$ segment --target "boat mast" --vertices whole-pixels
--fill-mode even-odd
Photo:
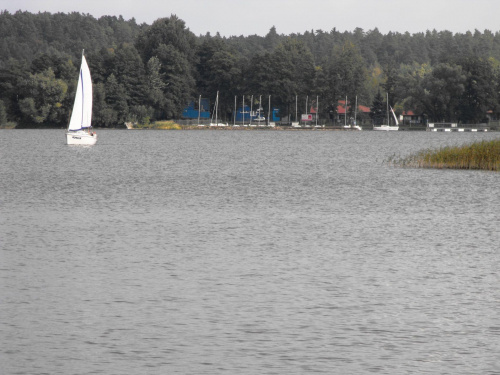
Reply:
[[[251,97],[250,113],[250,117],[249,121],[250,121],[249,123],[251,127],[252,122],[253,110],[253,94]]]
[[[390,125],[389,110],[388,95],[388,91],[386,94],[386,104],[387,108],[386,111],[387,121],[387,125]]]
[[[262,109],[262,95],[260,95],[259,98],[258,116],[258,121],[261,121],[261,117],[262,117],[261,113]]]
[[[296,104],[295,117],[296,123],[297,121],[298,105],[298,98],[296,94]]]
[[[199,97],[198,115],[198,127],[200,124],[200,119],[201,103],[201,94]]]
[[[218,125],[218,103],[219,95],[219,91],[217,91],[216,99],[215,116],[215,124]]]
[[[346,95],[345,102],[345,127],[347,127],[347,97]]]
[[[354,120],[354,125],[357,125],[356,121],[357,109],[357,96],[356,94],[355,101],[355,105]]]
[[[82,78],[82,107],[81,124],[80,126],[83,130],[84,113],[85,107],[84,103],[85,99],[85,96],[84,83]],[[82,49],[82,64],[81,64],[83,67],[84,53],[84,49]],[[87,129],[88,133],[92,132],[91,131],[91,126]],[[80,76],[84,76],[82,74],[82,67],[80,70]]]
[[[270,119],[271,103],[271,95],[269,95],[268,110],[268,115],[267,124],[270,125],[270,121],[271,117]]]
[[[316,126],[318,125],[318,121],[319,109],[319,96],[317,96],[316,105]]]

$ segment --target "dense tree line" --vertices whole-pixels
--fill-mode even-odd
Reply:
[[[390,104],[399,114],[406,109],[425,116],[431,121],[475,123],[484,121],[487,110],[498,116],[500,112],[500,33],[474,31],[461,34],[435,30],[414,34],[389,33],[383,36],[377,29],[367,31],[357,28],[353,32],[325,31],[319,30],[289,35],[278,34],[273,26],[266,36],[245,36],[194,35],[182,20],[174,16],[159,19],[151,25],[109,16],[99,18],[77,13],[63,14],[17,12],[13,14],[5,11],[0,13],[0,123],[13,122],[22,126],[45,125],[65,126],[68,120],[83,49],[90,66],[94,88],[94,122],[96,126],[112,127],[127,121],[145,122],[163,119],[178,119],[188,100],[196,101],[199,95],[213,101],[219,91],[219,113],[229,121],[236,96],[240,105],[242,96],[257,98],[271,95],[273,106],[280,108],[281,114],[294,116],[296,99],[320,97],[320,118],[327,119],[335,115],[338,99],[358,97],[358,103],[371,107],[374,121],[380,116],[387,92]]]

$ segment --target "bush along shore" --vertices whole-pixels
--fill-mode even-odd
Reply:
[[[130,123],[126,124],[127,128],[142,129],[149,129],[170,130],[181,130],[182,128],[181,126],[173,121],[170,121],[167,120],[163,121],[158,121],[150,123],[144,124],[132,124]]]
[[[390,160],[393,164],[404,167],[425,168],[450,169],[464,169],[479,170],[500,171],[500,139],[477,142],[460,146],[449,146],[437,149],[433,149],[423,150],[404,158],[398,158],[392,157]]]

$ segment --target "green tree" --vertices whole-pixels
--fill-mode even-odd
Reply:
[[[171,45],[161,44],[157,49],[157,56],[161,64],[161,71],[165,79],[165,84],[163,92],[164,102],[163,108],[160,108],[165,118],[170,119],[179,118],[186,104],[193,95],[195,85],[195,81],[191,70],[191,66],[185,55]]]
[[[1,99],[0,101],[0,126],[2,126],[6,124],[8,120],[7,119],[7,113],[6,108],[3,101]]]
[[[124,87],[126,95],[126,99],[129,106],[134,106],[143,103],[146,95],[145,79],[146,75],[145,71],[144,64],[138,52],[134,46],[129,44],[121,44],[116,50],[114,55],[112,71],[120,84]]]
[[[152,26],[141,33],[138,37],[135,45],[137,49],[142,57],[143,61],[148,61],[153,57],[157,57],[161,65],[160,72],[165,84],[163,91],[163,95],[164,99],[161,108],[157,108],[157,113],[166,118],[179,118],[186,103],[193,95],[195,88],[195,81],[194,74],[196,62],[196,39],[193,33],[185,27],[185,23],[174,15],[169,18],[162,18],[154,22]]]
[[[408,65],[400,65],[398,84],[396,94],[400,101],[404,110],[411,111],[429,116],[430,110],[427,105],[429,101],[425,99],[428,95],[428,90],[425,83],[428,77],[432,72],[432,67],[428,64],[413,63]]]
[[[465,88],[461,96],[459,106],[460,120],[465,123],[477,123],[486,121],[486,112],[494,107],[498,98],[494,83],[496,79],[495,73],[490,61],[472,56],[463,60],[461,65],[466,76]]]
[[[55,75],[51,68],[41,73],[32,74],[30,73],[28,78],[22,85],[19,91],[23,93],[23,98],[19,100],[19,107],[24,120],[28,124],[41,124],[48,121],[58,124],[62,123],[62,116],[61,103],[65,96],[67,91],[67,85],[64,81],[55,78]]]
[[[106,117],[106,121],[116,116],[116,123],[113,125],[122,124],[128,120],[129,107],[127,103],[126,96],[126,91],[123,85],[119,83],[113,73],[108,78],[105,84],[105,100],[107,105],[104,109],[106,114],[109,108],[114,111],[113,117],[107,113]]]
[[[161,63],[157,57],[151,57],[147,63],[146,68],[146,78],[147,76],[146,85],[148,94],[148,99],[151,104],[162,106],[164,101],[163,95],[163,91],[166,85],[164,81],[164,74],[161,70]]]
[[[110,74],[114,72],[115,60],[115,49],[103,47],[99,49],[94,52],[89,53],[87,57],[87,61],[89,65],[91,71],[92,79],[93,83],[104,83],[107,79]]]
[[[351,42],[347,42],[340,48],[335,48],[332,53],[332,57],[329,66],[329,85],[328,90],[329,94],[328,99],[332,110],[336,110],[338,100],[348,97],[352,101],[357,96],[362,98],[366,96],[366,84],[368,76],[364,61],[357,48]],[[352,116],[354,110],[354,106],[350,106],[350,115]]]
[[[280,37],[277,33],[275,26],[272,26],[268,33],[265,37],[264,40],[264,44],[267,51],[272,51],[278,45],[280,41]]]
[[[396,91],[399,86],[399,70],[394,62],[388,62],[384,68],[385,77],[385,81],[382,85],[385,93],[388,94],[389,100],[389,106],[394,107],[396,102],[399,98],[396,97]]]
[[[93,110],[92,123],[102,127],[112,127],[118,124],[118,112],[113,109],[111,105],[107,103],[106,96],[106,88],[104,83],[100,82],[93,85]]]
[[[387,106],[385,101],[379,90],[373,101],[370,111],[370,117],[374,125],[381,125],[387,122]]]
[[[215,98],[218,90],[219,92],[219,101],[221,105],[221,112],[231,112],[233,109],[234,96],[239,93],[241,71],[236,54],[230,48],[219,35],[215,37],[206,37],[198,48],[198,56],[199,58],[197,66],[198,75],[197,82],[197,86],[199,93],[210,98]]]
[[[272,54],[272,63],[269,72],[273,78],[269,88],[271,90],[270,94],[276,99],[272,101],[281,109],[281,113],[290,113],[290,107],[295,105],[296,97],[310,95],[314,83],[315,71],[315,67],[312,54],[304,43],[295,38],[290,38],[276,47]]]
[[[454,122],[458,121],[458,111],[460,98],[465,88],[465,84],[466,76],[463,74],[461,66],[453,65],[443,63],[437,65],[430,74],[425,77],[422,83],[424,87],[423,94],[421,99],[426,109],[430,119],[434,121],[447,122]]]
[[[163,108],[165,105],[164,90],[166,85],[164,81],[164,74],[161,70],[161,63],[157,57],[151,57],[147,63],[146,68],[146,78],[147,100],[147,104],[156,109]]]

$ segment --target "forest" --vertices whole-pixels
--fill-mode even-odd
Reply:
[[[148,123],[153,121],[179,119],[186,104],[201,97],[209,99],[212,105],[219,91],[219,115],[229,122],[234,108],[235,97],[272,98],[272,106],[279,108],[281,115],[294,119],[296,99],[303,104],[306,98],[319,98],[319,118],[329,121],[336,116],[338,102],[346,97],[370,108],[371,121],[378,124],[385,115],[386,97],[398,115],[407,110],[423,116],[430,122],[481,123],[500,116],[500,33],[488,30],[459,33],[431,30],[415,34],[391,32],[384,35],[376,29],[366,31],[360,28],[342,32],[333,27],[330,31],[316,30],[290,35],[279,34],[273,26],[265,36],[246,36],[194,35],[184,21],[174,15],[158,19],[150,25],[114,16],[104,16],[97,19],[86,13],[38,13],[1,11],[0,16],[0,126],[8,124],[19,127],[65,127],[68,123],[83,50],[90,67],[94,90],[93,125],[100,127],[115,127],[126,122]]]

